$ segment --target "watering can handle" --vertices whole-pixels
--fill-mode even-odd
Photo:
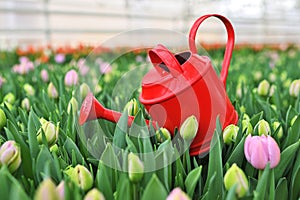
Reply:
[[[171,74],[173,77],[177,77],[179,75],[183,73],[180,64],[173,54],[164,46],[160,44],[158,44],[155,48],[151,49],[148,54],[151,61],[151,62],[157,71],[163,76],[166,72]],[[164,65],[161,64],[163,63]]]
[[[192,53],[197,53],[197,51],[195,41],[197,31],[201,23],[206,19],[210,17],[216,17],[220,19],[224,24],[226,28],[228,36],[224,58],[222,65],[222,69],[220,74],[220,78],[226,88],[226,81],[231,58],[234,45],[235,36],[234,35],[234,30],[232,26],[232,25],[228,19],[221,15],[215,14],[208,14],[210,15],[205,15],[197,19],[194,23],[190,31],[189,36],[189,46]]]

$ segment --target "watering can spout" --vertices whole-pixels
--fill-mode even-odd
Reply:
[[[82,125],[88,121],[98,119],[103,119],[116,123],[120,118],[122,114],[122,113],[107,109],[94,97],[92,93],[89,93],[84,100],[81,107],[80,112],[79,120],[79,124]],[[131,126],[132,122],[133,122],[134,118],[133,116],[128,116],[128,126]],[[145,120],[146,124],[149,125],[149,120]],[[152,122],[153,124],[154,126],[154,122]]]

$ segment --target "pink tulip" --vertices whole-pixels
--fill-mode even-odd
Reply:
[[[44,82],[48,82],[49,80],[49,76],[47,70],[43,69],[41,71],[41,77]]]
[[[85,61],[86,60],[82,58],[78,60],[77,64],[79,71],[82,76],[84,76],[89,72],[89,68],[86,64]]]
[[[280,160],[280,150],[278,145],[276,142],[270,135],[254,136],[249,135],[246,139],[244,146],[244,153],[247,160],[251,165],[257,169],[263,169],[266,167],[267,163],[270,163],[270,168],[273,168],[277,166]]]
[[[182,191],[178,186],[177,188],[173,189],[169,195],[168,194],[167,200],[190,200],[189,196]]]
[[[64,81],[66,86],[72,86],[77,84],[78,82],[78,75],[76,71],[75,70],[71,70],[66,73]]]
[[[99,68],[101,73],[103,74],[107,74],[111,72],[112,68],[110,64],[111,63],[105,62],[101,62],[103,63],[99,63]]]
[[[54,59],[56,63],[60,63],[59,64],[64,62],[65,60],[65,55],[63,54],[56,54]]]
[[[28,73],[30,71],[34,70],[34,64],[30,61],[29,60],[27,57],[22,57],[18,60],[20,60],[20,64],[17,64],[13,66],[12,70],[16,73],[23,75]]]

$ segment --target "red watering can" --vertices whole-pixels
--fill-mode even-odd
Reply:
[[[216,126],[216,119],[218,115],[223,128],[230,124],[237,124],[238,116],[227,95],[225,89],[227,76],[234,44],[234,31],[230,22],[223,16],[215,14],[210,14],[198,18],[191,28],[189,36],[189,43],[190,51],[174,54],[161,44],[147,52],[154,67],[143,77],[142,84],[142,90],[139,99],[150,115],[154,122],[157,122],[160,127],[165,127],[171,132],[177,127],[178,129],[185,119],[192,115],[196,116],[199,123],[199,128],[196,136],[190,146],[190,155],[194,156],[208,152],[210,147],[210,142]],[[224,23],[228,34],[228,38],[220,77],[216,74],[208,57],[198,55],[195,43],[195,39],[197,31],[201,23],[209,17],[217,17]],[[119,120],[121,113],[104,108],[95,98],[91,93],[85,98],[80,111],[80,117],[79,121],[80,125],[84,124],[86,121],[101,118],[115,122]],[[128,125],[130,125],[135,117],[129,116]]]

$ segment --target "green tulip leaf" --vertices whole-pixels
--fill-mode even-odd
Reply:
[[[209,158],[207,178],[208,176],[208,178],[204,187],[204,191],[207,192],[209,187],[209,184],[212,184],[214,189],[214,194],[220,198],[224,197],[223,196],[223,174],[222,153],[220,140],[220,136],[222,133],[221,125],[218,117],[216,124],[217,124],[216,129],[213,136],[211,141]],[[213,180],[209,180],[209,178],[213,176],[215,173],[215,177]]]
[[[280,157],[280,161],[278,165],[275,168],[275,181],[278,181],[282,176],[283,178],[285,171],[286,173],[286,169],[293,160],[293,159],[296,155],[297,150],[299,149],[299,145],[300,141],[297,142],[289,146],[282,152],[281,153]]]
[[[199,167],[198,167],[192,170],[187,176],[185,180],[185,186],[187,193],[190,197],[194,197],[193,196],[196,186],[199,182],[199,180],[201,176],[202,166],[201,166]]]
[[[263,171],[262,175],[260,176],[258,181],[257,186],[254,192],[254,200],[259,200],[264,199],[267,192],[268,192],[267,188],[268,190],[269,185],[268,185],[270,173],[270,164],[267,164],[267,165]]]
[[[123,112],[116,126],[114,133],[113,140],[113,144],[122,149],[125,149],[126,147],[126,136],[128,127],[127,122],[128,124],[128,119],[127,110]]]
[[[279,200],[288,199],[288,185],[287,180],[284,176],[284,178],[280,178],[276,187],[275,192],[275,200]]]
[[[162,199],[167,199],[165,198],[169,195],[168,194],[164,186],[159,180],[155,174],[153,174],[152,177],[146,187],[143,193],[141,200],[145,200]]]

